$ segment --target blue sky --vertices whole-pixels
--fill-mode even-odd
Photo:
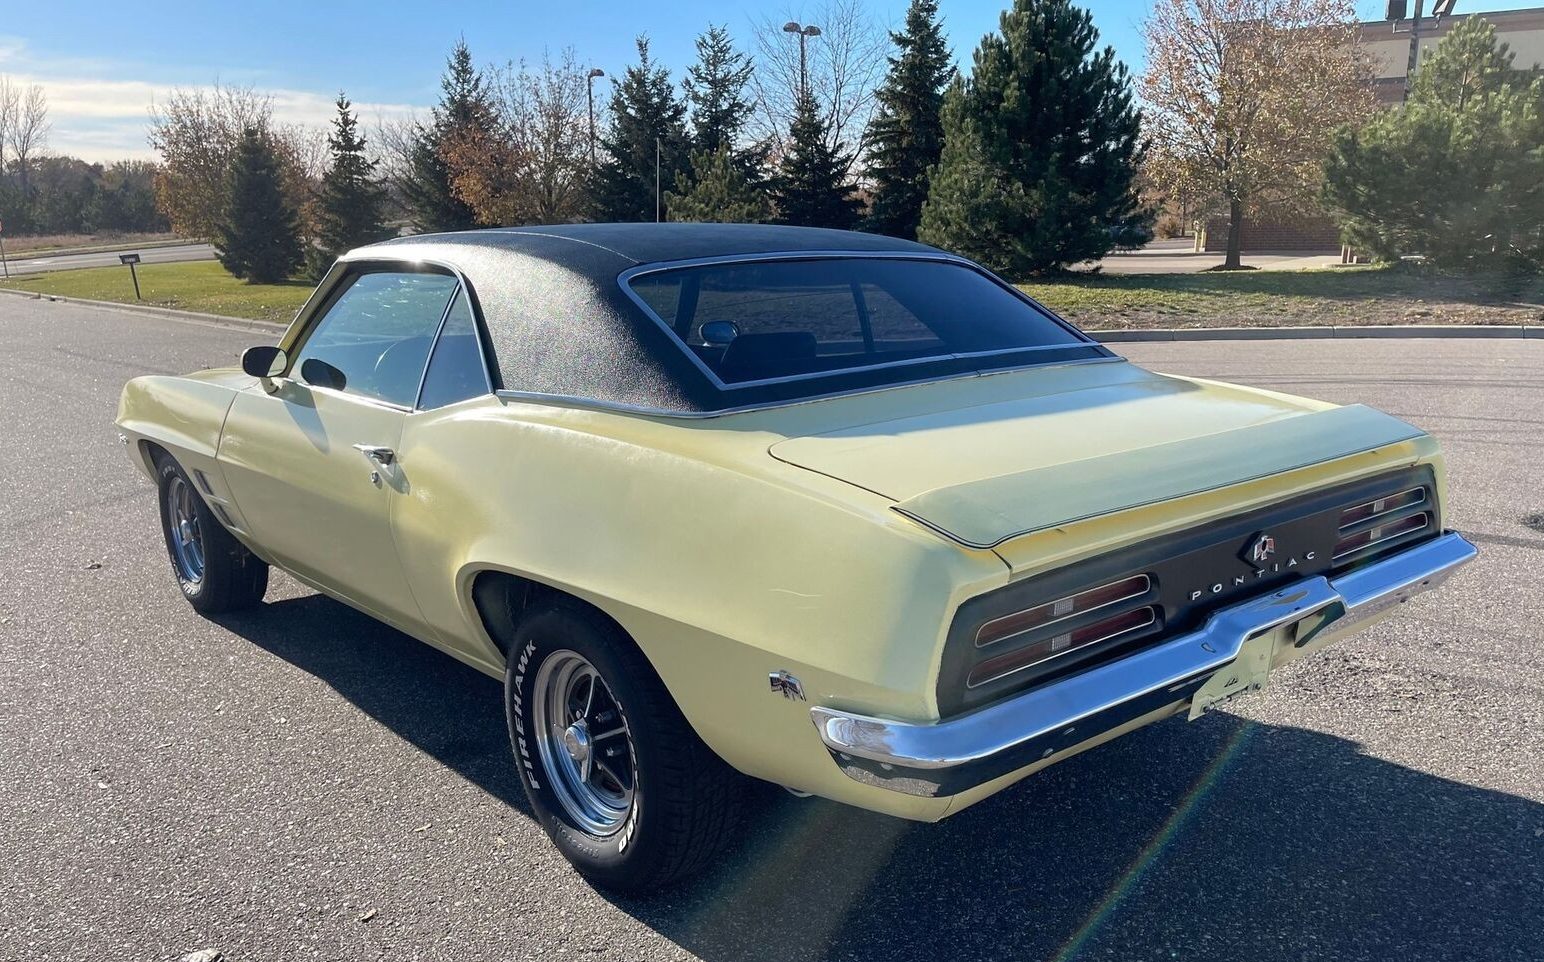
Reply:
[[[345,88],[367,116],[404,113],[433,103],[445,52],[463,34],[480,62],[539,58],[544,50],[574,46],[580,58],[615,74],[632,59],[634,36],[649,33],[655,55],[677,72],[692,59],[692,38],[709,22],[724,23],[746,47],[754,24],[764,18],[801,19],[818,5],[775,0],[743,6],[705,0],[528,3],[523,0],[457,0],[453,3],[271,0],[246,4],[221,0],[159,0],[155,3],[8,0],[0,17],[0,72],[20,81],[42,83],[49,95],[53,118],[52,150],[97,159],[151,155],[144,141],[145,117],[152,101],[173,86],[205,85],[218,80],[252,85],[275,93],[278,113],[295,122],[325,123],[335,91]],[[1134,70],[1140,69],[1142,54],[1139,25],[1150,4],[1139,0],[1086,0],[1103,37]],[[980,35],[994,28],[1006,0],[942,0],[942,12],[957,59],[966,66]],[[907,0],[866,0],[878,20],[894,25],[903,15]],[[1460,0],[1459,12],[1527,7],[1544,1]],[[1358,0],[1364,19],[1381,18],[1385,0]]]

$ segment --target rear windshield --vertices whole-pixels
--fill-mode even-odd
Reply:
[[[695,356],[727,386],[888,364],[1088,345],[1074,331],[990,277],[967,266],[944,261],[894,258],[827,257],[814,259],[710,264],[641,274],[628,281],[633,291]]]

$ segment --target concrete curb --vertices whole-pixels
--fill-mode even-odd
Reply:
[[[1504,325],[1389,325],[1385,326],[1346,326],[1152,329],[1110,330],[1086,330],[1087,334],[1104,343],[1290,339],[1391,338],[1511,338],[1544,339],[1544,326]]]
[[[28,299],[73,304],[174,321],[215,325],[269,333],[276,336],[288,328],[290,322],[276,322],[239,318],[145,305],[139,305],[42,294],[30,291],[0,288],[0,293]]]

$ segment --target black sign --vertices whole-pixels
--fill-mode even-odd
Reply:
[[[140,262],[140,254],[136,253],[128,253],[124,254],[120,254],[120,263],[126,265],[136,264]]]

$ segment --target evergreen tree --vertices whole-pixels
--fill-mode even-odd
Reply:
[[[374,178],[376,164],[365,155],[366,142],[358,130],[358,122],[345,95],[340,93],[336,103],[338,111],[333,131],[328,140],[332,163],[323,177],[316,205],[316,248],[307,253],[312,275],[319,279],[339,255],[355,247],[388,238],[394,233],[384,224],[383,207],[386,195]]]
[[[851,156],[843,153],[844,145],[828,145],[827,138],[828,129],[818,112],[814,97],[805,92],[798,101],[786,151],[779,168],[771,181],[773,199],[781,222],[794,225],[846,229],[853,227],[858,215],[858,202],[845,175],[852,162]]]
[[[458,231],[480,226],[471,206],[457,196],[452,185],[452,173],[446,157],[446,142],[470,129],[492,130],[495,125],[495,111],[484,80],[476,69],[466,43],[462,39],[454,48],[441,81],[442,99],[433,110],[431,124],[417,127],[408,159],[407,170],[400,185],[415,229],[419,232]]]
[[[675,97],[668,70],[651,61],[647,36],[637,39],[639,62],[627,68],[621,80],[613,82],[609,129],[599,140],[603,152],[593,176],[592,191],[595,218],[604,221],[653,221],[656,216],[656,175],[661,205],[665,193],[676,190],[678,173],[689,165],[689,141],[685,128],[686,104]]]
[[[685,189],[682,194],[670,193],[666,198],[671,221],[733,223],[759,223],[768,219],[770,210],[765,193],[747,179],[727,143],[711,153],[705,150],[694,150],[691,158],[692,174],[690,178],[683,178]]]
[[[938,0],[911,0],[902,33],[890,33],[899,55],[889,58],[890,70],[882,86],[875,92],[879,107],[870,123],[868,169],[874,199],[864,229],[914,240],[928,193],[930,169],[938,163],[943,146],[942,107],[945,90],[954,71],[938,17]]]
[[[302,264],[302,254],[297,213],[284,197],[280,162],[272,146],[256,128],[246,128],[232,161],[225,215],[218,229],[219,261],[230,273],[249,282],[270,283],[285,280]]]
[[[740,137],[750,117],[752,106],[745,97],[746,88],[753,74],[753,65],[746,55],[735,50],[728,31],[722,26],[711,26],[696,39],[698,62],[688,69],[683,85],[690,116],[692,149],[712,155],[725,147],[737,152],[741,150]]]
[[[1544,267],[1544,79],[1514,70],[1511,51],[1496,39],[1494,27],[1478,15],[1461,21],[1422,65],[1412,84],[1410,100],[1403,107],[1378,114],[1364,128],[1339,130],[1325,164],[1325,204],[1341,215],[1344,234],[1352,245],[1388,261],[1406,254],[1421,254],[1443,268],[1511,266],[1534,270]]]
[[[1000,33],[986,35],[975,52],[972,78],[951,88],[944,116],[945,146],[931,184],[918,235],[925,241],[956,250],[1015,278],[1050,271],[1107,254],[1119,240],[1148,230],[1153,214],[1139,199],[1136,177],[1143,150],[1140,139],[1141,113],[1134,106],[1128,73],[1109,46],[1096,52],[1098,35],[1089,13],[1066,0],[1018,0],[1001,16]]]

